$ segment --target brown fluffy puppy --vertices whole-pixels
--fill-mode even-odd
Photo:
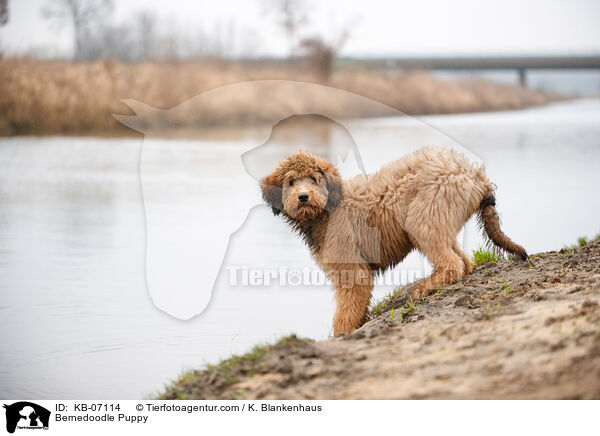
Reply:
[[[374,282],[373,275],[401,262],[412,249],[419,249],[434,265],[434,274],[414,284],[411,294],[414,299],[421,299],[440,286],[455,282],[471,272],[472,268],[470,260],[461,250],[457,242],[457,235],[468,219],[477,212],[486,233],[493,243],[521,259],[528,258],[525,249],[511,240],[501,231],[496,211],[493,187],[483,169],[470,163],[465,156],[453,150],[438,148],[423,148],[383,167],[376,174],[362,175],[343,181],[333,164],[310,153],[299,150],[281,161],[271,174],[261,181],[262,197],[272,208],[275,215],[281,214],[306,241],[316,262],[326,273],[334,285],[337,308],[334,318],[334,334],[348,333],[364,324]]]

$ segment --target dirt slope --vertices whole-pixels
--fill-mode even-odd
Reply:
[[[581,248],[533,255],[529,262],[505,261],[485,264],[460,283],[442,290],[419,303],[417,310],[400,310],[407,300],[401,296],[392,300],[387,311],[350,335],[319,342],[304,341],[291,336],[274,345],[256,349],[243,357],[235,357],[214,367],[186,374],[163,394],[163,398],[336,399],[427,399],[468,398],[473,399],[544,398],[600,398],[600,241],[596,240]]]

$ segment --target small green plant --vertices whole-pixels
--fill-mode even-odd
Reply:
[[[376,318],[386,312],[391,303],[395,297],[399,294],[400,288],[391,292],[375,303],[370,310],[368,315],[368,319],[371,320]]]
[[[410,295],[405,305],[396,309],[392,308],[386,319],[389,321],[395,321],[398,316],[398,312],[400,314],[399,321],[403,320],[410,314],[418,310],[419,306],[414,301]],[[368,316],[370,320],[374,319],[386,312],[394,297],[397,296],[399,290],[396,290],[385,297],[374,305],[371,309]]]
[[[503,254],[498,250],[485,248],[480,246],[478,249],[473,251],[473,261],[475,266],[479,266],[489,262],[497,262],[503,259]]]
[[[401,316],[400,318],[401,322],[403,320],[410,314],[417,311],[419,308],[419,306],[415,304],[415,303],[410,295],[407,302],[403,307],[402,306],[399,310]],[[392,311],[393,313],[393,308]]]
[[[575,246],[571,246],[563,245],[563,247],[561,251],[562,252],[569,254],[573,254],[575,249]]]
[[[513,292],[513,288],[509,286],[508,287],[507,281],[508,280],[504,279],[504,283],[502,287],[502,290],[506,292],[507,294],[511,294]]]
[[[387,321],[394,321],[395,318],[394,313],[394,308],[392,308],[389,315],[387,319],[389,320]]]
[[[563,244],[563,248],[561,250],[562,253],[573,254],[576,249],[579,248],[586,246],[591,243],[594,243],[600,240],[600,235],[598,235],[592,239],[591,240],[584,236],[578,238],[577,240],[577,244],[570,245]]]
[[[419,309],[419,306],[414,303],[412,296],[409,296],[408,300],[406,304],[403,308],[403,315],[405,315],[414,312]]]

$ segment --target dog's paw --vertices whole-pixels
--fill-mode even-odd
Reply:
[[[409,297],[414,301],[419,301],[426,297],[429,293],[423,286],[417,283],[409,286],[405,291],[404,295],[407,301]]]
[[[411,290],[410,295],[414,302],[415,301],[419,301],[423,299],[428,296],[429,292],[427,290],[419,288],[418,288]]]
[[[469,262],[464,264],[464,272],[466,276],[470,275],[472,273],[473,269],[473,265]]]

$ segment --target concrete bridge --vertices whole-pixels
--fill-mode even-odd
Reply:
[[[526,87],[526,70],[563,69],[595,69],[600,70],[600,55],[592,55],[590,56],[528,56],[486,57],[420,57],[398,58],[352,59],[343,59],[343,61],[351,62],[353,61],[368,65],[369,68],[378,69],[427,70],[514,70],[518,72],[520,84]]]

